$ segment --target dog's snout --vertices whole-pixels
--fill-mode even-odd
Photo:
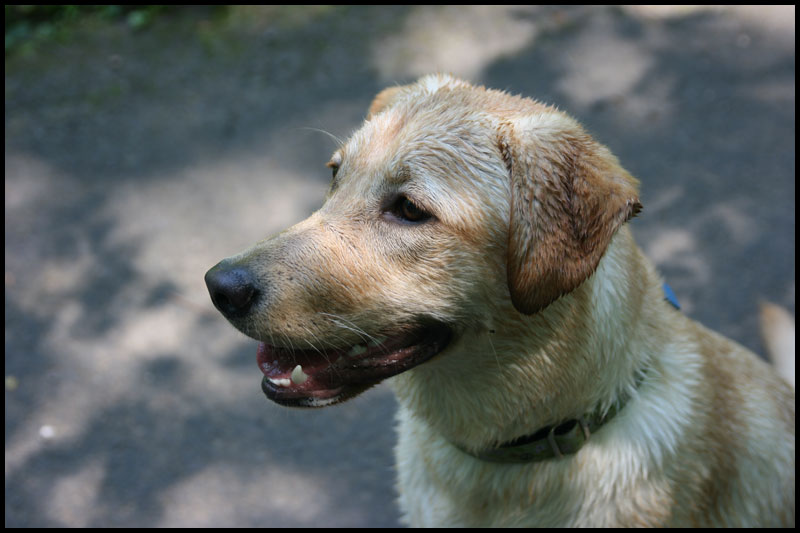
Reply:
[[[254,277],[248,269],[235,265],[229,265],[224,261],[216,265],[205,274],[205,281],[212,301],[217,309],[227,317],[231,318],[244,316],[250,311],[257,298],[259,292]]]

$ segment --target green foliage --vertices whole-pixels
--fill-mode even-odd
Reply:
[[[39,43],[56,38],[63,37],[76,29],[82,20],[89,19],[112,21],[122,21],[135,30],[143,28],[149,24],[159,15],[169,9],[169,6],[153,5],[38,5],[5,5],[5,50],[7,54],[19,48],[32,47]]]

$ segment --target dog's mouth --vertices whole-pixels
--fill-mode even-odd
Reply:
[[[346,400],[387,378],[399,374],[428,360],[444,350],[452,339],[452,330],[444,324],[437,323],[405,328],[388,336],[375,336],[362,343],[339,349],[300,350],[274,346],[263,343],[259,344],[257,357],[258,365],[263,374],[262,389],[268,398],[282,405],[305,407],[322,407]]]

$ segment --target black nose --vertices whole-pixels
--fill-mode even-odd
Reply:
[[[226,261],[222,261],[207,272],[205,276],[205,281],[213,303],[217,309],[227,317],[232,318],[244,316],[250,311],[258,296],[258,290],[254,277],[247,269],[240,266],[226,264]]]

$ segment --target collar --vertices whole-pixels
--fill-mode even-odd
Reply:
[[[605,412],[596,411],[588,415],[575,419],[571,419],[556,425],[544,427],[532,434],[518,438],[495,447],[487,449],[474,453],[459,447],[464,452],[474,457],[485,461],[499,463],[533,463],[555,458],[561,458],[576,453],[589,439],[591,435],[612,419],[616,414],[624,408],[630,398],[629,394],[624,394],[615,405]],[[638,388],[643,378],[637,380],[635,387]]]

